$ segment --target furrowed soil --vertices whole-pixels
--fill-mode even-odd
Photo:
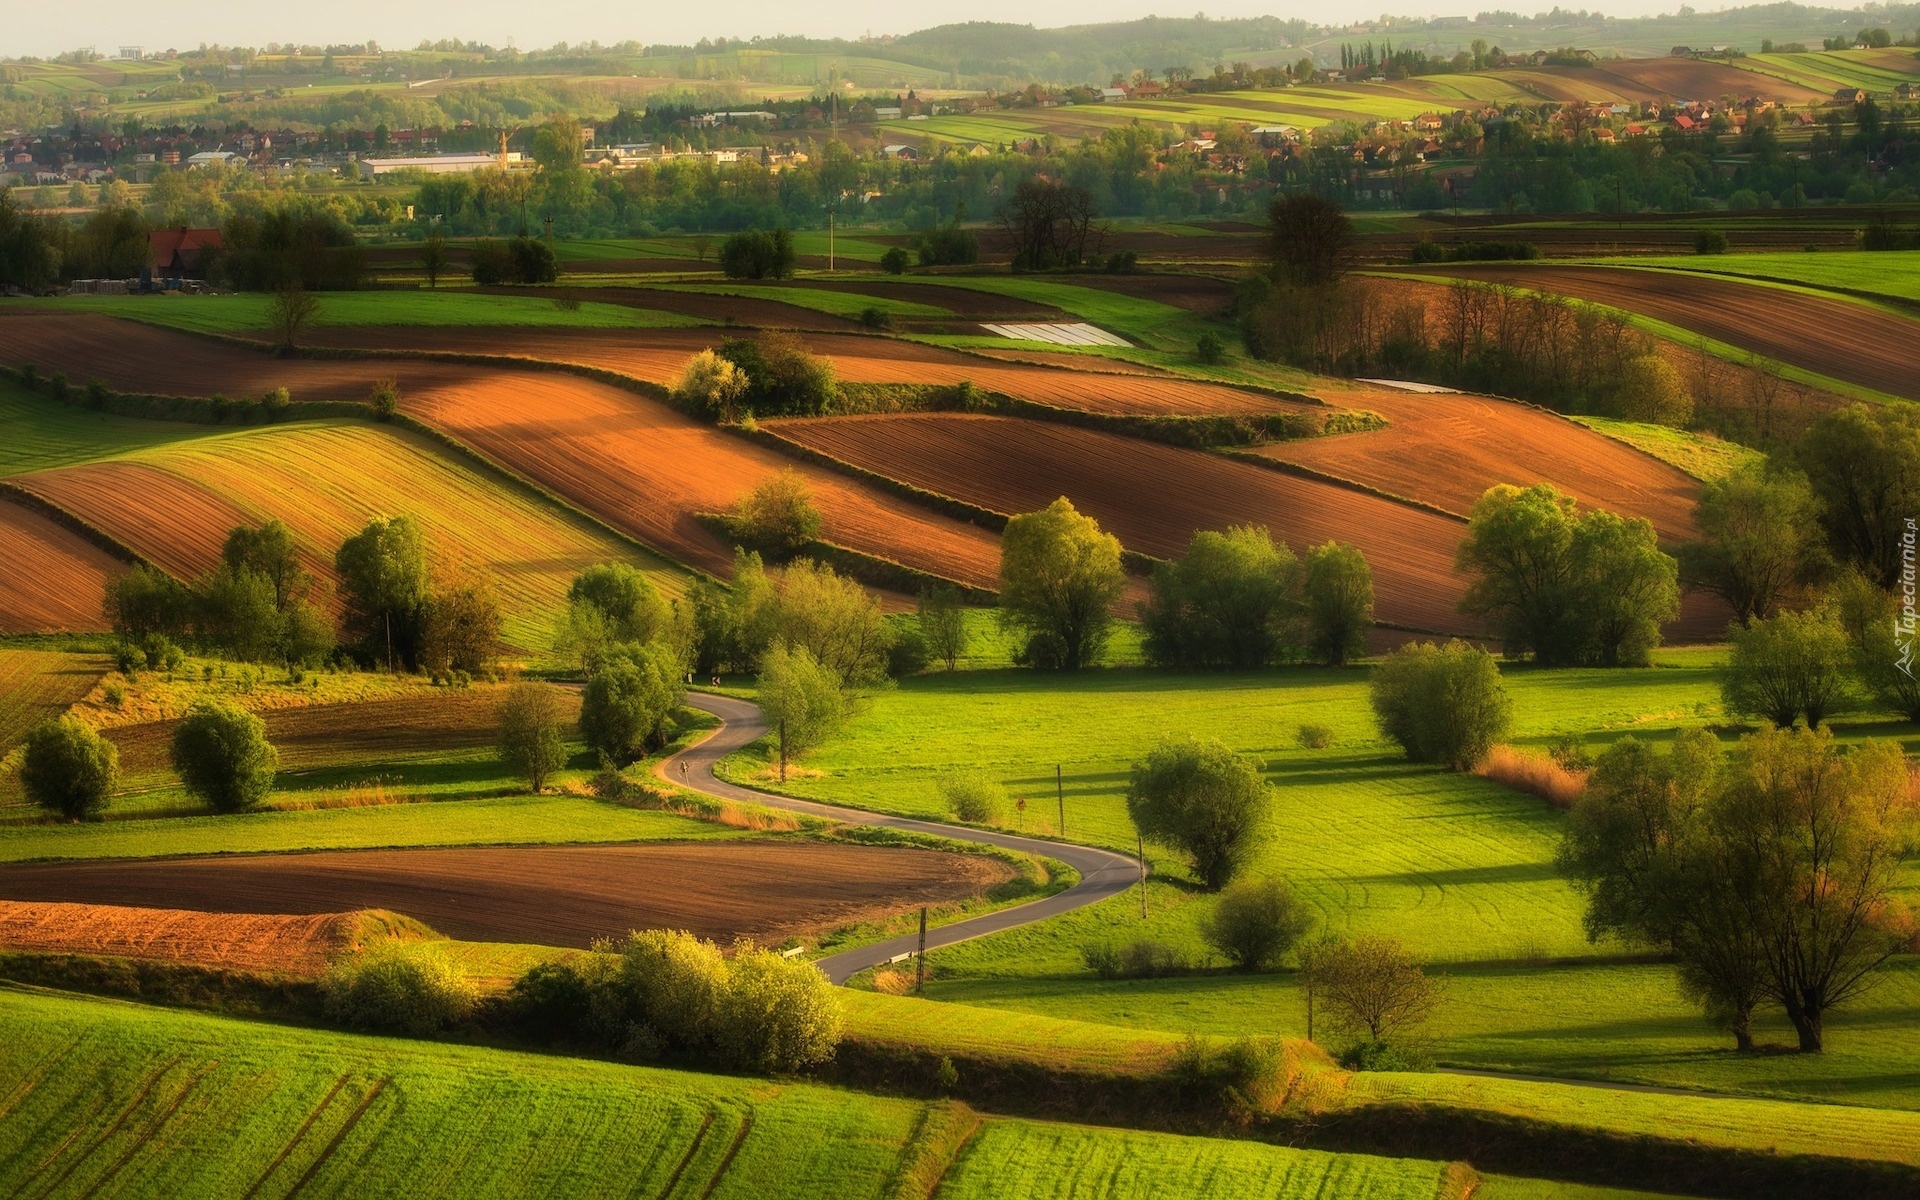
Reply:
[[[354,914],[334,912],[300,916],[218,913],[77,903],[0,901],[0,948],[38,953],[84,954],[190,963],[206,967],[313,975],[324,971],[332,954],[351,943],[359,922]]]
[[[1909,399],[1920,399],[1920,372],[1915,372],[1916,346],[1920,346],[1920,321],[1864,305],[1758,284],[1682,273],[1603,267],[1517,265],[1513,266],[1454,266],[1434,273],[1565,295],[1635,312],[1744,350],[1832,378]]]
[[[187,908],[218,913],[309,915],[378,907],[411,916],[456,939],[583,947],[600,938],[646,928],[683,929],[723,943],[744,935],[764,944],[974,896],[1012,877],[1009,866],[987,856],[803,842],[733,842],[723,845],[676,844],[399,850],[19,865],[0,875],[0,896],[17,900]]]
[[[1455,610],[1464,585],[1451,568],[1465,523],[1350,489],[1275,472],[1216,455],[1043,422],[959,413],[773,421],[762,426],[793,442],[934,492],[1007,514],[1037,510],[1063,494],[1131,549],[1162,557],[1179,557],[1194,532],[1239,523],[1264,524],[1299,550],[1332,539],[1351,542],[1365,553],[1374,570],[1379,620],[1429,631],[1474,633],[1478,627]]]
[[[21,505],[0,499],[0,563],[5,566],[6,586],[0,590],[0,634],[100,630],[106,626],[100,603],[106,582],[126,570],[126,565],[64,526]]]

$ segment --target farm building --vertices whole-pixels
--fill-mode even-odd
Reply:
[[[397,171],[417,171],[430,174],[463,173],[499,166],[498,156],[490,154],[454,155],[378,158],[361,159],[355,165],[362,178],[371,179]],[[509,152],[507,156],[509,168],[523,161],[520,152]]]
[[[201,273],[201,261],[208,252],[216,252],[224,248],[221,232],[216,228],[182,228],[167,230],[155,230],[149,233],[150,263],[157,274],[170,277],[197,276]]]

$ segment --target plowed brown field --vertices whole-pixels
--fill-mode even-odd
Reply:
[[[1694,333],[1829,377],[1910,399],[1920,399],[1920,372],[1915,369],[1920,336],[1920,321],[1864,305],[1773,287],[1687,273],[1624,268],[1520,265],[1511,267],[1458,265],[1436,273],[1567,295],[1640,313]]]
[[[110,461],[37,473],[17,481],[24,488],[114,536],[163,569],[179,578],[189,578],[218,565],[221,543],[232,528],[253,522],[253,515],[196,482],[143,463]]]
[[[1439,632],[1475,632],[1475,624],[1455,611],[1462,587],[1451,566],[1464,523],[1342,487],[1279,473],[1214,455],[1054,424],[990,416],[926,414],[768,422],[765,426],[787,439],[877,472],[996,511],[1011,513],[1035,510],[1064,494],[1134,550],[1165,557],[1182,554],[1193,532],[1240,523],[1264,524],[1298,550],[1331,539],[1352,542],[1365,553],[1375,572],[1379,620]]]
[[[19,900],[188,907],[216,913],[320,914],[358,908],[385,908],[417,919],[454,938],[578,947],[637,928],[681,928],[724,943],[741,934],[766,944],[918,907],[962,900],[1003,882],[1012,874],[1006,865],[986,856],[814,843],[729,842],[725,843],[356,851],[135,861],[22,864],[0,874],[0,896]]]
[[[353,914],[329,913],[301,916],[229,914],[82,903],[0,902],[0,948],[39,953],[70,953],[191,963],[207,967],[314,975],[326,969],[330,955],[345,945],[357,920]]]
[[[1361,385],[1323,397],[1340,406],[1375,411],[1390,421],[1386,429],[1261,446],[1255,453],[1426,502],[1464,517],[1486,489],[1497,484],[1552,483],[1587,506],[1649,518],[1665,543],[1696,537],[1690,514],[1699,494],[1698,482],[1673,467],[1554,414],[1522,404],[1463,394],[1425,394]]]
[[[5,587],[0,589],[0,634],[98,630],[106,627],[100,604],[106,581],[124,571],[126,565],[48,517],[0,498],[0,564],[4,564]]]
[[[724,511],[766,476],[796,464],[782,455],[721,432],[663,405],[606,385],[561,375],[475,374],[470,381],[407,394],[402,405],[413,414],[455,435],[488,457],[534,479],[646,543],[693,565],[724,574],[731,567],[731,546],[696,520],[697,513]],[[999,540],[994,533],[937,514],[827,470],[801,466],[822,516],[824,538],[978,587],[997,587]]]

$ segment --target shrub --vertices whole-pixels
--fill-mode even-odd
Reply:
[[[1432,1057],[1422,1050],[1402,1045],[1391,1045],[1385,1042],[1362,1042],[1345,1051],[1338,1059],[1341,1066],[1354,1071],[1417,1072],[1430,1070],[1433,1065]]]
[[[95,409],[103,408],[110,396],[110,392],[105,383],[97,379],[92,379],[85,386],[85,392],[88,406]]]
[[[770,232],[756,229],[730,235],[722,244],[719,254],[719,263],[724,273],[731,278],[764,279],[783,279],[792,275],[795,265],[795,253],[790,232],[782,228]]]
[[[758,415],[822,415],[830,410],[838,398],[838,387],[831,361],[811,353],[806,344],[793,334],[769,331],[752,340],[728,339],[716,351],[746,375],[748,383],[742,397],[749,412]]]
[[[949,811],[960,821],[972,824],[993,825],[1003,823],[1010,801],[1005,788],[983,772],[975,771],[948,775],[939,780],[938,787]]]
[[[889,249],[882,255],[880,262],[883,269],[888,273],[894,275],[902,275],[906,273],[910,262],[909,256],[906,250],[897,246]]]
[[[587,747],[618,764],[632,762],[649,748],[663,745],[671,725],[671,715],[685,692],[679,662],[663,643],[621,645],[611,650],[584,686],[579,724]]]
[[[1224,532],[1196,531],[1184,556],[1155,568],[1151,583],[1151,600],[1140,610],[1145,656],[1154,666],[1242,670],[1260,668],[1297,656],[1300,637],[1299,562],[1284,542],[1276,543],[1265,527],[1235,526]]]
[[[1274,969],[1311,926],[1311,916],[1294,898],[1284,879],[1250,879],[1236,882],[1224,890],[1211,911],[1201,917],[1199,929],[1206,942],[1242,972]]]
[[[111,709],[118,710],[124,705],[126,698],[125,688],[117,682],[108,682],[102,688],[102,701]]]
[[[258,716],[221,701],[201,701],[176,725],[171,744],[171,762],[187,791],[208,803],[218,813],[240,812],[259,804],[272,790],[278,754],[265,737],[264,724]]]
[[[1138,272],[1138,254],[1133,251],[1121,251],[1110,254],[1105,263],[1105,271],[1110,274],[1130,274]]]
[[[893,639],[888,652],[887,672],[890,677],[898,679],[918,674],[926,670],[931,661],[931,650],[926,636],[917,625],[902,624],[894,627],[892,631]]]
[[[128,644],[123,644],[116,648],[113,658],[116,670],[129,679],[146,665],[146,657],[139,647]]]
[[[1143,836],[1180,850],[1188,858],[1194,873],[1210,891],[1223,888],[1257,845],[1267,826],[1270,794],[1258,762],[1234,753],[1217,740],[1190,739],[1165,741],[1150,754],[1146,763],[1134,765],[1127,798],[1128,812]]]
[[[421,1036],[431,1035],[468,1018],[476,1005],[477,993],[471,982],[437,945],[387,943],[336,964],[322,982],[325,1016],[347,1028]]]
[[[839,1000],[826,976],[811,963],[787,959],[773,951],[742,944],[736,946],[717,1005],[716,1049],[725,1063],[736,1069],[773,1073],[793,1073],[831,1059],[842,1034],[843,1020]]]
[[[1329,726],[1315,724],[1304,724],[1299,727],[1296,737],[1296,743],[1304,749],[1319,750],[1328,748],[1333,742],[1333,732]]]
[[[177,671],[184,661],[184,653],[173,641],[161,633],[151,633],[141,640],[139,652],[145,666],[151,670],[163,670],[168,672]]]
[[[1683,427],[1693,418],[1694,402],[1678,369],[1657,354],[1647,354],[1629,360],[1624,366],[1616,394],[1616,405],[1620,416],[1627,420]]]
[[[1700,255],[1726,254],[1730,245],[1725,233],[1714,229],[1703,229],[1696,233],[1694,239],[1694,251]]]
[[[1374,591],[1370,565],[1358,549],[1346,543],[1330,541],[1310,549],[1302,563],[1302,599],[1306,620],[1306,639],[1313,656],[1329,666],[1343,666],[1366,652],[1366,635],[1374,620]]]
[[[495,710],[499,726],[499,744],[502,760],[515,775],[527,781],[530,791],[540,792],[551,774],[565,764],[566,754],[561,729],[562,708],[558,694],[548,685],[527,682],[511,685]]]
[[[673,385],[670,394],[675,403],[683,409],[699,415],[730,423],[736,419],[736,406],[749,388],[748,376],[731,361],[710,350],[701,350],[690,359]]]
[[[860,323],[867,328],[878,330],[889,329],[892,325],[892,319],[890,314],[884,309],[878,306],[868,306],[862,310],[859,317]]]
[[[1586,771],[1568,767],[1554,757],[1527,753],[1503,744],[1491,747],[1486,757],[1476,769],[1475,774],[1509,788],[1541,798],[1558,810],[1569,810],[1585,789]]]
[[[396,382],[389,380],[376,383],[369,396],[369,404],[376,418],[382,421],[390,421],[397,414],[400,395]]]
[[[1212,331],[1205,331],[1197,340],[1195,348],[1195,357],[1200,363],[1210,365],[1217,364],[1224,360],[1226,348],[1224,341]]]
[[[594,1030],[594,983],[581,968],[566,962],[547,962],[535,965],[511,985],[505,1001],[505,1016],[510,1026],[523,1035],[567,1042],[581,1041],[590,1037]]]
[[[1183,973],[1192,969],[1185,955],[1172,945],[1149,938],[1142,937],[1119,945],[1107,941],[1083,947],[1082,954],[1087,965],[1100,979],[1123,979],[1156,978]]]
[[[26,741],[19,772],[22,785],[28,797],[39,806],[70,821],[99,819],[116,789],[118,774],[118,757],[115,745],[73,716],[63,716],[33,728]]]
[[[805,479],[790,467],[765,478],[735,504],[731,519],[732,533],[741,544],[779,558],[791,556],[819,537],[821,518]]]
[[[1478,765],[1511,722],[1511,704],[1491,654],[1456,639],[1442,648],[1430,643],[1413,643],[1396,650],[1375,668],[1370,683],[1370,698],[1382,734],[1402,746],[1410,761],[1439,763],[1464,772]]]
[[[921,266],[968,265],[978,261],[979,247],[977,235],[973,231],[962,228],[957,218],[950,224],[930,230],[920,236],[916,243],[916,255]]]

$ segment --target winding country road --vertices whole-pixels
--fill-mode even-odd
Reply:
[[[686,704],[720,718],[725,723],[701,742],[663,761],[656,770],[662,778],[714,797],[782,809],[833,820],[990,845],[1051,858],[1073,867],[1082,876],[1078,884],[1052,896],[927,930],[927,949],[932,950],[1044,920],[1119,894],[1140,881],[1141,865],[1131,857],[1098,848],[1019,836],[794,799],[737,786],[714,776],[716,762],[759,739],[767,729],[757,704],[711,693],[688,693]],[[814,962],[837,985],[859,972],[916,950],[919,934],[912,933],[818,959]]]

